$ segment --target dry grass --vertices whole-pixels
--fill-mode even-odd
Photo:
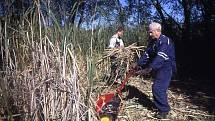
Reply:
[[[14,49],[21,53],[14,53],[11,56],[10,54],[12,50],[6,48],[2,48],[5,53],[1,53],[4,59],[8,60],[7,63],[4,63],[5,70],[1,72],[3,77],[1,80],[1,93],[2,97],[5,101],[0,102],[5,106],[1,107],[3,111],[1,115],[5,115],[1,119],[7,119],[5,116],[9,116],[11,118],[15,116],[21,118],[18,114],[22,115],[22,119],[29,120],[33,120],[37,121],[42,119],[51,120],[61,120],[65,121],[72,120],[84,120],[86,113],[90,111],[85,105],[84,100],[84,89],[82,93],[80,88],[85,85],[80,85],[80,77],[78,76],[80,72],[80,68],[85,68],[78,66],[78,59],[73,49],[72,45],[64,45],[63,52],[60,49],[60,47],[51,42],[47,36],[44,36],[40,41],[27,39],[25,43]],[[34,34],[32,30],[30,34]],[[11,60],[13,56],[15,59]],[[14,113],[13,110],[17,110]]]

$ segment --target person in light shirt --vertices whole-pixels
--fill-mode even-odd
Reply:
[[[122,38],[124,32],[124,28],[120,26],[120,28],[119,26],[116,32],[111,38],[109,41],[109,45],[108,48],[120,48],[124,47],[124,44]]]
[[[122,37],[124,33],[124,28],[121,26],[119,26],[116,31],[114,35],[110,38],[109,43],[109,44],[108,48],[112,49],[117,48],[124,48],[124,44],[122,38]],[[111,76],[108,81],[107,83],[109,86],[112,82],[113,80],[114,82],[114,84],[121,83],[120,75],[117,74],[119,74],[119,70],[116,68],[118,68],[118,64],[116,60],[116,56],[114,55],[113,54],[110,58],[111,64]]]

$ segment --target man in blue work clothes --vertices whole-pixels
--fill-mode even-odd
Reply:
[[[149,35],[151,39],[151,40],[148,44],[147,48],[145,52],[139,59],[137,62],[137,65],[142,67],[145,68],[141,70],[136,73],[142,75],[147,75],[153,71],[155,75],[154,80],[152,87],[152,91],[155,105],[158,109],[158,113],[154,116],[156,116],[156,118],[162,119],[166,118],[167,115],[170,110],[170,107],[168,103],[167,90],[171,81],[172,73],[176,71],[175,52],[174,45],[171,39],[161,33],[161,25],[158,23],[154,22],[149,25]]]

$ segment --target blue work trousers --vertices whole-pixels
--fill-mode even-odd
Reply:
[[[167,91],[171,80],[172,72],[172,68],[170,67],[164,67],[160,69],[159,68],[155,74],[154,82],[152,86],[152,90],[155,106],[158,108],[159,112],[164,113],[168,112],[170,111],[170,107],[168,103]]]

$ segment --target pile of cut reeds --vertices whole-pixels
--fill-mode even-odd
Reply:
[[[108,58],[112,57],[110,56],[115,56],[117,61],[124,62],[128,63],[129,61],[129,65],[132,61],[133,63],[136,56],[140,57],[140,56],[141,51],[144,51],[145,47],[146,46],[137,46],[136,43],[134,43],[126,47],[121,48],[117,48],[105,49],[105,51],[103,53],[102,58],[97,61],[97,65],[98,64],[107,59]]]
[[[98,68],[101,73],[101,74],[105,74],[110,73],[111,69],[110,71],[113,61],[117,65],[118,69],[119,70],[125,72],[121,75],[124,75],[129,69],[131,64],[135,62],[137,58],[139,58],[142,52],[144,51],[145,47],[146,46],[137,46],[136,43],[134,43],[126,47],[120,48],[105,49],[105,50],[102,55],[103,56],[99,58],[96,64]],[[114,60],[111,60],[112,57],[114,57]]]
[[[128,72],[130,68],[131,64],[135,62],[137,58],[139,58],[142,52],[144,52],[145,46],[137,46],[136,43],[135,43],[123,48],[119,48],[105,49],[105,50],[102,55],[103,56],[99,58],[96,64],[97,66],[97,78],[98,80],[94,87],[97,92],[94,95],[95,99],[97,95],[97,94],[109,92],[113,91],[117,88],[113,85],[115,79],[121,78],[120,79],[121,82],[124,78],[127,71]],[[116,72],[114,75],[113,72],[111,70],[113,63],[117,66],[116,68]],[[111,60],[112,57],[114,57],[114,60]],[[112,83],[108,84],[109,80]]]

